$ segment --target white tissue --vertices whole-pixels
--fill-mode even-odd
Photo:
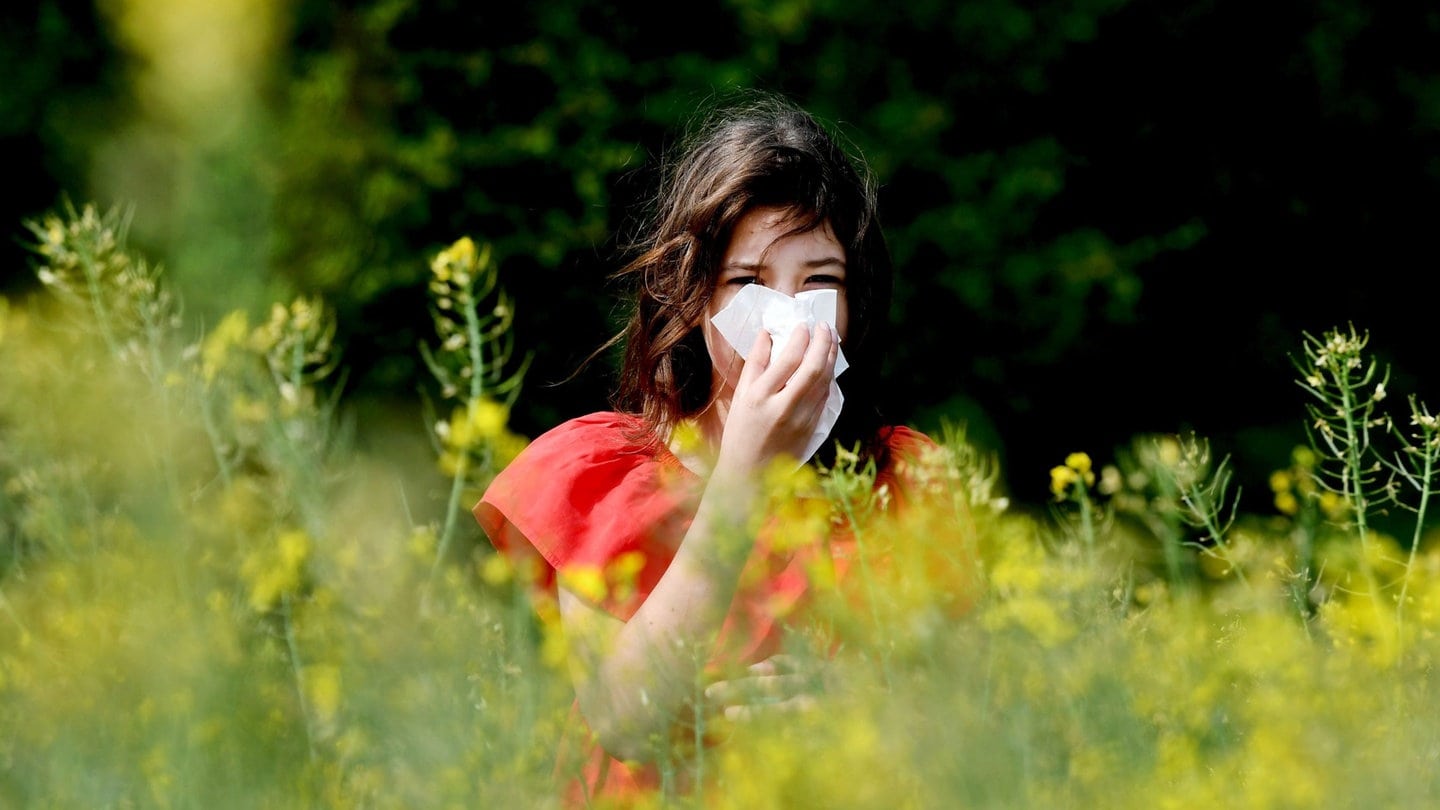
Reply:
[[[802,291],[794,297],[757,284],[750,284],[742,287],[734,298],[710,320],[720,333],[742,357],[746,356],[761,331],[768,332],[772,340],[771,357],[773,362],[797,326],[802,324],[810,328],[822,321],[836,328],[837,291],[833,289]],[[826,404],[801,460],[802,464],[823,444],[839,417],[844,400],[837,382],[832,377]],[[842,352],[838,347],[834,374],[838,377],[849,365]]]

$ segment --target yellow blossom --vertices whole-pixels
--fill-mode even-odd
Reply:
[[[1344,497],[1335,492],[1327,490],[1319,495],[1319,503],[1321,510],[1329,520],[1338,520],[1345,516],[1349,509],[1348,503]]]
[[[212,381],[221,369],[226,366],[231,352],[234,348],[243,344],[249,331],[246,313],[240,309],[229,312],[207,335],[202,343],[200,353],[202,378],[207,382]]]
[[[433,528],[426,526],[414,528],[411,532],[407,548],[411,555],[420,560],[429,560],[434,553],[437,543],[437,539]]]
[[[291,530],[280,533],[273,548],[249,556],[242,568],[242,572],[250,586],[249,603],[253,609],[261,612],[274,608],[283,596],[297,594],[304,578],[304,567],[311,553],[311,540],[305,532],[300,530]]]
[[[1276,509],[1283,514],[1293,516],[1299,513],[1299,501],[1292,492],[1286,490],[1277,492],[1274,497],[1274,504]]]
[[[694,420],[684,420],[675,426],[671,436],[671,445],[674,451],[679,454],[695,454],[703,448],[703,436]]]
[[[481,574],[482,580],[493,587],[499,587],[509,582],[513,576],[513,567],[505,555],[497,552],[487,555],[481,565]]]
[[[1271,473],[1269,480],[1269,484],[1272,492],[1279,493],[1287,491],[1291,488],[1294,479],[1288,470],[1277,470]]]
[[[570,662],[568,641],[558,617],[548,618],[542,615],[542,619],[540,623],[541,637],[539,654],[542,662],[554,671],[565,671]]]
[[[473,240],[468,235],[458,239],[447,248],[438,253],[432,262],[432,272],[439,281],[450,281],[453,276],[453,268],[458,266],[464,270],[469,270],[475,266],[477,249]]]
[[[255,425],[263,423],[269,419],[271,413],[269,407],[264,401],[243,396],[236,396],[231,403],[231,413],[237,422]]]
[[[615,599],[623,601],[629,599],[635,593],[639,575],[646,563],[646,556],[641,551],[631,550],[618,555],[606,568],[605,574],[608,587]]]
[[[1074,452],[1067,455],[1064,465],[1053,467],[1050,472],[1051,478],[1051,491],[1057,500],[1063,500],[1069,495],[1071,488],[1078,485],[1088,488],[1094,486],[1095,478],[1091,457],[1083,452]]]
[[[341,675],[338,667],[331,664],[317,664],[304,667],[303,680],[306,695],[317,718],[323,725],[333,723],[338,712],[341,696]]]
[[[604,601],[608,593],[608,589],[603,571],[598,566],[576,565],[563,568],[558,575],[559,584],[568,590],[593,602],[599,603]]]
[[[1067,497],[1070,487],[1079,480],[1079,476],[1074,469],[1067,466],[1055,466],[1050,470],[1051,482],[1050,488],[1057,500],[1063,500]]]
[[[455,450],[467,449],[498,436],[503,432],[508,421],[509,411],[508,406],[483,396],[469,402],[465,407],[457,407],[452,414],[446,439],[448,445]]]

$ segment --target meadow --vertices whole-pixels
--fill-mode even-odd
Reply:
[[[485,485],[527,442],[509,428],[511,412],[525,407],[525,360],[512,350],[514,309],[484,240],[463,236],[428,260],[432,339],[418,347],[435,389],[401,417],[422,428],[392,442],[360,441],[373,414],[345,406],[345,361],[330,305],[318,296],[275,302],[263,320],[238,311],[198,329],[162,269],[128,247],[125,215],[82,205],[28,223],[41,292],[0,305],[0,806],[37,808],[540,807],[553,805],[552,756],[572,700],[554,616],[533,610],[524,573],[490,551],[468,512]],[[799,534],[837,519],[855,525],[861,564],[830,587],[795,637],[795,654],[824,659],[827,687],[811,711],[708,725],[703,734],[722,740],[674,761],[702,786],[695,795],[654,795],[654,806],[779,807],[1317,808],[1431,806],[1440,795],[1440,741],[1432,674],[1440,654],[1440,548],[1429,529],[1440,460],[1440,421],[1421,400],[1388,389],[1387,370],[1371,358],[1368,332],[1351,325],[1295,337],[1295,383],[1307,393],[1310,438],[1260,493],[1237,491],[1230,462],[1201,435],[1138,435],[1122,452],[1080,447],[1049,470],[1053,499],[1046,511],[1017,510],[997,487],[998,470],[955,423],[917,471],[926,485],[921,507],[894,516],[853,461],[775,483],[814,494],[788,522]],[[593,587],[625,587],[602,571]]]

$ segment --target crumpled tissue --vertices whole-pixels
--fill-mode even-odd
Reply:
[[[802,291],[793,297],[758,284],[750,284],[742,287],[730,302],[711,319],[712,324],[742,357],[746,356],[761,331],[768,332],[772,340],[771,358],[773,362],[798,324],[812,328],[822,320],[835,329],[838,295],[835,289]],[[826,403],[815,430],[800,461],[805,462],[823,444],[839,417],[844,399],[837,382],[832,377]],[[838,349],[834,373],[837,378],[848,366],[842,350]]]

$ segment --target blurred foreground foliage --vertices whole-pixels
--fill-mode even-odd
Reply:
[[[456,339],[453,325],[497,310],[483,280],[495,272],[487,248],[461,237],[430,262],[435,347],[426,351],[441,391],[422,465],[405,446],[379,450],[352,442],[355,414],[333,395],[346,367],[332,340],[331,308],[320,295],[278,303],[255,325],[239,310],[202,334],[188,334],[165,273],[126,246],[125,217],[86,206],[31,223],[44,291],[0,308],[0,728],[0,804],[57,807],[552,806],[551,762],[571,700],[557,627],[533,613],[521,582],[481,543],[446,543],[477,534],[453,520],[525,440],[506,427],[506,401],[519,388],[518,356],[471,387],[462,362],[494,349]],[[1440,746],[1432,672],[1440,656],[1440,548],[1424,529],[1440,456],[1440,425],[1419,400],[1393,419],[1387,378],[1354,328],[1301,339],[1296,379],[1313,399],[1314,445],[1299,448],[1260,508],[1242,510],[1222,459],[1199,436],[1141,436],[1112,465],[1076,451],[1051,470],[1052,510],[1028,513],[1008,503],[994,461],[955,427],[913,471],[925,497],[895,518],[852,463],[821,474],[829,511],[858,521],[859,557],[848,576],[825,589],[793,652],[834,651],[816,710],[711,727],[721,744],[681,763],[701,778],[701,802],[657,794],[654,806],[1281,807],[1430,806],[1440,794],[1434,763]],[[1383,508],[1415,515],[1411,536],[1377,532],[1368,513]],[[439,305],[470,289],[469,313]]]

